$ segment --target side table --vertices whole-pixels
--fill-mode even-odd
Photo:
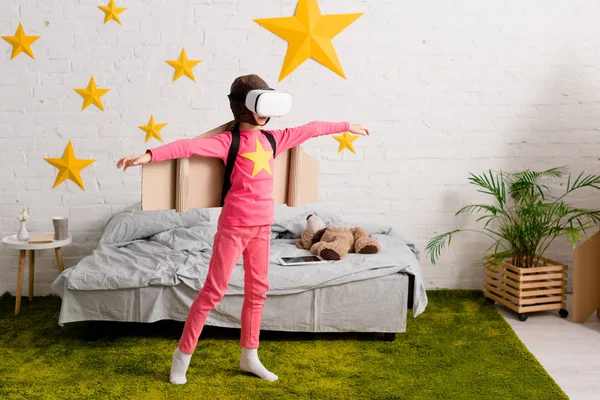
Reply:
[[[20,310],[26,251],[29,250],[29,301],[33,300],[34,286],[35,250],[54,249],[58,265],[59,274],[63,272],[64,266],[62,256],[62,247],[69,245],[72,241],[70,234],[67,239],[58,241],[56,240],[50,243],[36,244],[31,244],[26,241],[21,241],[17,239],[17,234],[2,238],[3,245],[7,247],[20,250],[16,296],[15,315],[19,314]],[[39,234],[49,234],[45,232],[31,232],[30,235]]]

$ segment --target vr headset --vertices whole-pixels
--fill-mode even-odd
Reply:
[[[229,99],[241,102],[251,111],[263,117],[279,117],[287,115],[291,111],[292,99],[290,94],[277,92],[274,89],[268,88],[262,89],[254,89],[244,93],[232,93],[228,95]]]

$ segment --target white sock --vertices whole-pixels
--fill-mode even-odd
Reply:
[[[185,384],[187,380],[186,379],[186,372],[188,368],[191,358],[192,354],[187,354],[183,352],[177,347],[173,353],[172,363],[170,375],[170,382],[173,384]]]
[[[278,379],[278,376],[272,373],[265,368],[260,361],[257,353],[257,349],[253,349],[247,348],[242,347],[242,355],[240,361],[240,366],[241,370],[254,374],[261,378],[266,380],[272,382]]]

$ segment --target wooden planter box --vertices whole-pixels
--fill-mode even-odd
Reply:
[[[485,297],[493,301],[497,302],[518,313],[519,319],[524,322],[527,318],[527,313],[550,310],[559,310],[560,316],[564,318],[568,316],[566,308],[566,288],[567,266],[548,259],[542,258],[543,266],[531,268],[518,268],[505,261],[496,270],[489,268],[485,270]]]

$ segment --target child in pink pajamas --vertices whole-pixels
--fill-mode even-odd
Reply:
[[[178,347],[174,350],[170,379],[171,383],[183,385],[186,381],[186,371],[209,312],[216,307],[225,294],[232,271],[240,256],[243,256],[244,278],[244,299],[241,316],[241,340],[242,354],[239,368],[269,381],[275,381],[278,377],[266,369],[258,359],[259,336],[264,302],[268,288],[268,274],[270,247],[270,232],[274,211],[273,189],[274,159],[270,143],[259,129],[267,123],[269,119],[250,111],[241,101],[229,100],[240,134],[239,150],[231,176],[231,187],[227,195],[220,215],[207,277],[205,283],[191,306]],[[214,136],[180,140],[148,150],[145,154],[122,158],[117,164],[117,168],[141,165],[146,163],[193,156],[216,157],[226,163],[232,135],[229,131]],[[362,125],[346,123],[313,122],[299,127],[268,131],[276,141],[276,156],[314,137],[347,131],[361,135],[369,135],[368,130]],[[268,86],[258,75],[246,75],[236,79],[231,86],[231,93],[244,93],[254,89],[262,89]]]

